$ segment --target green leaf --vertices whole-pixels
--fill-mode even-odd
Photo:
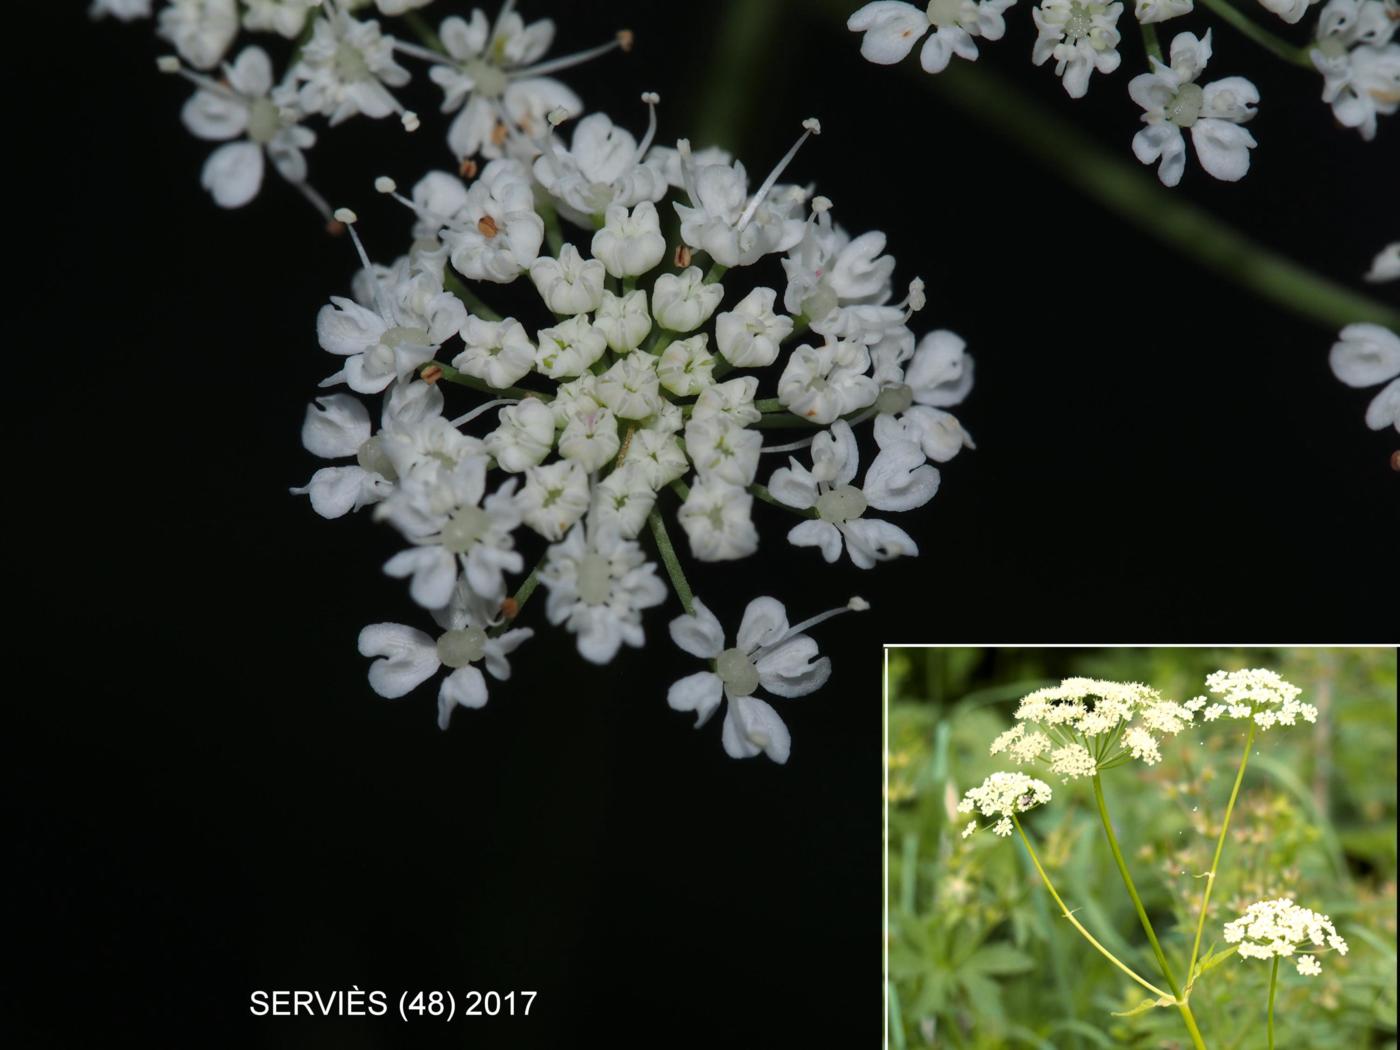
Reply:
[[[1130,1010],[1122,1012],[1112,1012],[1112,1016],[1123,1017],[1131,1017],[1141,1014],[1158,1007],[1170,1007],[1175,1005],[1175,1000],[1170,997],[1164,997],[1157,999],[1149,998],[1142,1001],[1136,1006]]]
[[[1214,942],[1208,951],[1198,962],[1187,984],[1192,983],[1198,977],[1218,966],[1237,952],[1239,945],[1233,945],[1217,955],[1214,951]]]
[[[982,948],[965,962],[965,969],[978,973],[993,975],[1013,975],[1027,972],[1035,968],[1035,961],[1029,956],[1006,944],[994,944]]]

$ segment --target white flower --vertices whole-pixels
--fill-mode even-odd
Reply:
[[[490,25],[484,12],[473,9],[470,21],[454,16],[444,19],[438,32],[450,62],[433,66],[428,75],[444,92],[443,112],[458,112],[448,132],[448,145],[460,160],[480,154],[489,158],[500,157],[507,137],[500,133],[502,115],[529,137],[544,131],[544,115],[557,110],[574,117],[582,111],[581,99],[561,82],[530,72],[553,43],[554,23],[547,19],[526,25],[519,14],[509,10]]]
[[[562,624],[577,637],[578,650],[585,659],[600,665],[611,661],[623,643],[638,649],[645,643],[640,611],[663,603],[668,590],[636,542],[622,538],[615,528],[605,524],[574,527],[563,542],[551,546],[538,578],[549,590],[546,609],[551,624]]]
[[[882,304],[889,298],[895,259],[885,253],[886,239],[884,233],[873,231],[852,239],[844,229],[832,223],[830,201],[821,197],[814,199],[812,216],[805,225],[803,238],[781,262],[788,280],[784,295],[784,306],[791,314],[805,314],[818,334],[839,337],[847,319],[842,316],[842,307]],[[894,313],[901,323],[905,318],[901,310]]]
[[[653,109],[652,124],[640,145],[628,131],[616,125],[605,114],[595,113],[583,118],[574,130],[570,147],[566,149],[556,141],[534,162],[533,170],[538,183],[558,202],[560,213],[578,225],[593,226],[592,217],[605,214],[618,206],[625,211],[644,202],[651,203],[662,199],[668,188],[664,173],[659,165],[643,159],[654,134],[655,118]]]
[[[661,327],[680,333],[693,331],[708,320],[723,298],[724,290],[721,283],[705,283],[702,271],[692,265],[678,274],[662,274],[657,277],[651,294],[651,304],[653,316]]]
[[[1275,724],[1292,725],[1300,718],[1312,724],[1319,715],[1315,706],[1297,700],[1302,690],[1268,669],[1250,669],[1231,672],[1217,671],[1206,678],[1207,691],[1223,702],[1206,709],[1204,719],[1211,722],[1227,711],[1232,718],[1252,718],[1259,727],[1266,730]]]
[[[594,317],[594,325],[604,336],[610,349],[619,354],[625,354],[639,347],[652,328],[652,319],[645,290],[638,289],[619,297],[606,291]]]
[[[1267,10],[1276,15],[1288,24],[1295,24],[1301,20],[1311,5],[1317,2],[1317,0],[1259,0],[1260,4]]]
[[[733,560],[749,556],[758,548],[758,535],[751,518],[753,497],[747,490],[714,476],[696,478],[676,516],[688,537],[692,554],[701,561]]]
[[[549,328],[539,330],[534,367],[543,374],[552,378],[576,377],[581,375],[601,358],[608,344],[604,332],[589,322],[587,316],[580,314]]]
[[[440,613],[440,623],[445,631],[436,639],[417,629],[394,623],[369,624],[359,634],[358,647],[362,656],[377,657],[369,668],[369,683],[376,693],[391,700],[404,696],[445,667],[451,670],[438,689],[438,726],[446,731],[453,711],[458,706],[480,708],[487,702],[487,685],[477,663],[483,663],[490,675],[503,682],[511,675],[507,656],[533,635],[532,629],[514,629],[495,635],[489,632],[495,625],[484,602],[459,585],[449,606]]]
[[[441,608],[450,601],[460,568],[471,590],[482,598],[500,600],[505,594],[504,572],[521,572],[522,557],[514,548],[513,533],[522,520],[515,493],[517,479],[506,480],[495,493],[485,495],[486,467],[484,456],[468,456],[451,467],[433,460],[403,478],[379,512],[398,526],[415,545],[391,557],[384,567],[386,573],[396,578],[411,577],[410,596],[427,609]]]
[[[642,419],[652,415],[661,409],[664,399],[660,392],[656,357],[639,350],[616,362],[597,378],[595,386],[597,399],[621,419]]]
[[[698,727],[706,723],[726,697],[729,701],[721,737],[724,749],[732,758],[750,758],[762,753],[778,763],[786,763],[790,753],[790,735],[784,722],[770,704],[754,695],[760,687],[781,698],[802,697],[820,688],[830,676],[830,660],[819,656],[817,644],[804,630],[844,611],[868,609],[866,602],[854,597],[847,606],[818,615],[795,626],[789,626],[784,606],[772,597],[757,597],[748,604],[740,625],[735,646],[726,648],[724,631],[718,621],[698,597],[693,601],[693,612],[674,619],[669,626],[672,639],[684,652],[713,662],[714,671],[701,671],[676,681],[668,690],[667,703],[675,710],[696,712]]]
[[[150,16],[152,0],[93,0],[89,8],[89,17],[96,18],[111,15],[122,21],[129,21]]]
[[[526,398],[515,405],[503,407],[500,412],[498,427],[485,438],[484,446],[487,452],[495,458],[500,469],[510,473],[519,473],[542,462],[552,449],[555,435],[553,415],[548,405],[536,398]]]
[[[713,382],[712,374],[715,366],[715,358],[707,351],[708,335],[701,333],[690,338],[670,343],[661,353],[656,366],[656,371],[661,387],[679,397],[695,396]]]
[[[1153,72],[1138,75],[1129,83],[1129,95],[1146,111],[1141,120],[1148,125],[1133,138],[1133,151],[1141,162],[1149,165],[1160,161],[1158,176],[1164,185],[1174,186],[1179,183],[1185,168],[1185,145],[1182,130],[1189,130],[1200,164],[1211,176],[1226,181],[1240,180],[1249,168],[1249,151],[1257,142],[1241,125],[1253,117],[1260,94],[1252,83],[1243,77],[1228,77],[1200,87],[1195,81],[1204,69],[1211,54],[1211,34],[1209,29],[1202,40],[1189,33],[1177,34],[1170,47],[1171,66],[1152,58]]]
[[[615,527],[623,538],[636,539],[655,503],[656,493],[648,478],[647,470],[640,463],[628,461],[622,464],[593,486],[589,520],[603,526]]]
[[[289,111],[271,99],[273,77],[270,59],[260,47],[248,47],[224,71],[224,83],[217,83],[202,77],[194,78],[200,86],[182,109],[181,117],[188,130],[202,139],[227,142],[212,153],[202,169],[201,182],[221,208],[243,207],[257,195],[263,180],[265,155],[288,181],[298,185],[306,180],[307,168],[303,151],[315,143],[315,134],[289,118]]]
[[[851,484],[859,468],[859,456],[853,432],[843,419],[812,440],[812,469],[805,468],[794,459],[774,472],[768,486],[773,496],[784,504],[803,510],[815,510],[815,517],[792,528],[787,537],[794,546],[817,546],[828,563],[837,561],[844,545],[856,567],[871,569],[876,562],[919,553],[916,545],[905,531],[885,521],[863,517],[868,507],[887,510],[906,510],[921,506],[934,496],[940,479],[937,470],[924,464],[922,455],[909,444],[883,451],[873,462],[860,489]]]
[[[356,301],[367,307],[374,307],[380,292],[390,302],[400,323],[406,327],[425,330],[431,343],[440,344],[461,330],[468,317],[464,303],[453,294],[444,290],[443,277],[445,254],[440,250],[422,250],[427,244],[422,242],[408,255],[402,256],[390,267],[376,265],[357,272],[353,285]]]
[[[1300,975],[1313,976],[1321,972],[1315,955],[1330,948],[1345,956],[1348,949],[1346,942],[1337,933],[1328,916],[1317,913],[1297,905],[1289,897],[1259,901],[1250,905],[1242,916],[1225,924],[1222,935],[1226,943],[1239,945],[1238,952],[1241,959],[1253,958],[1262,960],[1277,957],[1290,957],[1300,948],[1308,953],[1297,958],[1296,965]]]
[[[320,344],[327,352],[346,358],[343,368],[321,382],[323,386],[343,382],[359,393],[376,393],[382,391],[398,378],[405,378],[432,359],[438,348],[424,329],[398,324],[391,311],[371,310],[343,297],[332,296],[330,304],[321,308],[317,318],[317,333]]]
[[[762,438],[760,431],[746,429],[722,415],[712,415],[705,418],[691,420],[685,429],[685,450],[701,478],[716,477],[732,485],[744,487],[752,484],[758,467]]]
[[[1378,283],[1400,279],[1400,242],[1395,242],[1383,249],[1374,259],[1370,269],[1365,276],[1365,280],[1374,283]]]
[[[648,427],[634,431],[625,458],[626,465],[637,467],[652,490],[658,490],[684,475],[689,466],[689,462],[676,436],[668,431]]]
[[[775,313],[776,291],[765,287],[755,287],[730,311],[719,313],[716,318],[716,345],[720,354],[734,366],[744,368],[761,368],[773,364],[778,357],[781,343],[793,330],[793,318]]]
[[[577,462],[584,470],[590,473],[597,471],[616,456],[620,447],[620,441],[616,417],[606,408],[598,408],[575,413],[566,426],[559,439],[560,454],[566,459]]]
[[[701,155],[693,154],[685,139],[677,145],[683,181],[690,205],[674,204],[681,221],[681,238],[689,247],[706,252],[718,263],[726,267],[750,265],[767,254],[789,250],[801,238],[803,223],[793,213],[806,194],[796,187],[778,188],[775,182],[807,136],[820,128],[816,121],[810,119],[803,124],[806,130],[751,198],[748,192],[747,174],[741,162],[702,161]]]
[[[1012,814],[1021,813],[1051,801],[1052,790],[1046,783],[1018,772],[996,772],[985,778],[982,784],[966,792],[957,807],[960,812],[968,813],[976,810],[986,817],[997,816],[1001,818],[993,829],[995,834],[1005,837],[1012,833]],[[964,837],[971,832],[965,830]]]
[[[1052,772],[1066,779],[1086,777],[1125,761],[1129,755],[1151,765],[1160,760],[1159,736],[1173,736],[1192,724],[1197,707],[1163,699],[1159,692],[1139,683],[1122,683],[1078,677],[1064,680],[1060,685],[1036,690],[1022,699],[1015,714],[1017,724],[993,741],[990,754],[1008,753],[1016,763],[1046,762]],[[1106,753],[1100,741],[1108,737],[1112,745]],[[1038,727],[1043,727],[1054,734],[1055,741]],[[1085,745],[1094,740],[1094,751]]]
[[[491,161],[467,191],[461,206],[440,235],[450,249],[452,265],[466,277],[500,283],[511,282],[537,259],[544,235],[544,222],[534,209],[533,191],[522,167],[508,158]]]
[[[693,407],[692,420],[703,420],[719,416],[741,427],[757,422],[763,415],[754,405],[753,401],[759,381],[750,375],[720,383],[712,383],[701,391]]]
[[[1345,127],[1356,128],[1365,140],[1374,139],[1378,116],[1393,114],[1400,105],[1400,45],[1390,43],[1399,23],[1380,0],[1330,0],[1319,14],[1316,42],[1309,52],[1309,58],[1324,78],[1323,101],[1331,105],[1336,119]]]
[[[329,459],[356,457],[356,465],[320,468],[305,487],[293,488],[291,493],[309,495],[314,512],[326,518],[336,518],[383,499],[391,490],[396,473],[378,443],[372,439],[369,415],[362,402],[348,394],[336,394],[320,398],[308,407],[302,430],[303,446],[318,457]]]
[[[903,59],[932,26],[935,30],[921,49],[920,64],[926,72],[937,73],[945,69],[953,54],[972,61],[979,56],[973,37],[979,36],[991,40],[1000,39],[1006,30],[1002,14],[1015,0],[932,0],[924,10],[899,0],[876,0],[855,11],[847,21],[848,30],[864,33],[860,50],[865,59],[878,64],[893,64]]]
[[[787,410],[819,424],[829,424],[844,415],[873,404],[880,392],[876,382],[868,375],[870,356],[866,347],[853,341],[829,339],[821,346],[800,345],[793,351],[778,382],[778,400]]]
[[[289,39],[295,38],[302,30],[309,12],[320,5],[323,0],[244,0],[243,27],[250,31],[271,31]]]
[[[876,375],[883,385],[874,405],[877,411],[875,430],[878,445],[884,448],[901,439],[913,442],[928,459],[944,463],[964,447],[972,447],[972,440],[955,417],[942,408],[960,403],[970,391],[973,383],[973,358],[965,352],[966,344],[958,335],[946,330],[935,330],[920,340],[907,366],[896,363],[877,366]]]
[[[197,69],[210,70],[218,64],[236,36],[239,28],[238,12],[235,0],[173,0],[170,4],[160,11],[158,21],[158,35],[169,41],[184,60]],[[114,11],[124,18],[133,16]],[[104,10],[115,10],[109,5],[104,5]]]
[[[530,276],[548,309],[558,315],[574,315],[591,312],[601,304],[606,273],[603,263],[596,259],[584,260],[572,244],[563,244],[557,260],[546,256],[536,259],[529,267]]]
[[[570,460],[562,460],[552,463],[528,468],[526,472],[526,484],[518,499],[523,521],[546,539],[556,541],[563,537],[588,509],[590,499],[587,473],[581,465]]]
[[[532,370],[536,351],[523,326],[516,320],[509,318],[498,321],[487,321],[477,317],[468,317],[460,332],[465,349],[452,360],[453,367],[498,389],[503,389],[512,385]]]
[[[298,98],[304,112],[323,114],[333,126],[361,113],[375,119],[404,111],[388,88],[405,86],[410,80],[409,72],[395,62],[392,37],[383,36],[376,21],[359,22],[342,8],[327,4],[325,12],[314,24],[312,36],[303,47],[290,75],[300,85]]]
[[[1086,95],[1090,74],[1095,71],[1107,74],[1117,69],[1121,59],[1116,49],[1120,39],[1116,24],[1122,10],[1122,3],[1104,3],[1087,0],[1043,0],[1032,12],[1039,34],[1033,49],[1033,62],[1039,66],[1052,57],[1056,60],[1056,74],[1061,77],[1065,91],[1073,99]]]
[[[1144,25],[1162,22],[1189,13],[1193,10],[1193,0],[1136,0],[1134,11],[1137,21]]]
[[[666,253],[665,240],[660,230],[659,216],[653,201],[645,200],[636,205],[630,213],[620,204],[608,205],[604,225],[594,235],[590,246],[594,257],[602,262],[610,275],[620,278],[636,276],[649,272],[661,262]]]

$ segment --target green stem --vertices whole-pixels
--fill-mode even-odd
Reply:
[[[821,428],[820,424],[788,412],[766,413],[759,419],[750,425],[757,428],[766,429]]]
[[[406,23],[423,44],[442,55],[448,55],[447,51],[438,35],[431,27],[423,16],[415,11],[408,11],[403,16]]]
[[[554,257],[558,257],[565,242],[558,214],[554,208],[546,203],[536,207],[543,221],[545,230],[545,240],[550,252]]]
[[[784,49],[772,49],[772,42],[779,37],[784,5],[778,2],[755,2],[751,0],[729,0],[717,23],[722,27],[711,56],[711,68],[722,73],[707,79],[704,91],[698,93],[703,105],[688,125],[694,129],[692,140],[698,148],[718,146],[737,152],[744,144],[745,132],[758,108],[753,102],[759,95],[754,82],[760,73],[771,71],[772,62],[783,60]]]
[[[1203,4],[1218,16],[1257,44],[1283,60],[1310,70],[1314,68],[1306,49],[1297,47],[1260,26],[1239,10],[1228,0],[1202,0]]]
[[[710,267],[703,277],[702,283],[707,285],[720,282],[727,271],[729,267],[715,262]]]
[[[1217,841],[1214,856],[1207,876],[1187,973],[1188,989],[1192,981],[1209,904],[1232,814],[1239,792],[1256,732],[1256,724],[1251,717],[1244,749]]]
[[[545,558],[541,557],[532,568],[529,574],[512,597],[515,604],[515,608],[511,617],[503,623],[498,625],[490,630],[493,635],[498,635],[505,632],[519,615],[528,600],[539,584],[539,572],[544,563]]]
[[[449,291],[462,301],[474,314],[489,321],[497,321],[502,320],[502,315],[494,310],[469,289],[453,270],[448,267],[444,267],[444,288]]]
[[[504,388],[497,388],[482,380],[464,373],[444,362],[433,361],[421,367],[418,374],[433,367],[441,371],[439,381],[445,381],[464,386],[486,393],[505,398],[533,398],[547,402],[553,399],[551,394],[515,386]]]
[[[1031,96],[1006,83],[979,64],[957,63],[934,78],[919,74],[920,82],[1027,152],[1096,201],[1193,260],[1221,274],[1266,300],[1333,331],[1353,322],[1370,321],[1400,332],[1400,310],[1362,295],[1292,262],[1230,228],[1216,217],[1160,186],[1150,174],[1100,147],[1075,124],[1054,114]]]
[[[1120,960],[1087,931],[1067,907],[1055,889],[1039,860],[1018,818],[1013,813],[1012,820],[1041,879],[1064,916],[1088,942],[1106,958],[1133,980],[1159,998],[1171,998],[1167,993],[1148,982]]]
[[[1147,54],[1158,61],[1162,61],[1162,52],[1155,23],[1140,23],[1140,28],[1145,50]]]
[[[1267,1030],[1268,1050],[1274,1050],[1274,1006],[1280,957],[1275,955],[1272,966],[1269,990],[1267,1021]]]
[[[1121,876],[1132,900],[1141,925],[1148,939],[1161,971],[1170,988],[1196,1050],[1205,1050],[1205,1045],[1189,1005],[1181,996],[1180,987],[1174,977],[1131,876],[1114,832],[1105,799],[1099,774],[1095,773],[1092,779],[1097,805],[1110,847]]]
[[[686,613],[694,615],[694,598],[666,529],[659,510],[653,509],[647,518],[661,558],[676,593]]]

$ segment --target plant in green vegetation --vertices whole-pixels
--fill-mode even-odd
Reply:
[[[1326,918],[1282,900],[1253,904],[1245,917],[1224,927],[1224,939],[1235,946],[1217,953],[1211,948],[1201,955],[1201,941],[1233,814],[1257,733],[1279,726],[1318,721],[1318,708],[1298,699],[1301,690],[1268,669],[1212,673],[1206,680],[1207,696],[1199,696],[1183,704],[1164,699],[1158,691],[1145,685],[1078,677],[1030,693],[1021,700],[1013,727],[999,735],[989,748],[992,755],[1005,753],[1018,764],[1041,764],[1063,781],[1090,779],[1105,840],[1167,990],[1150,982],[1090,932],[1063,901],[1021,820],[1021,814],[1050,800],[1050,786],[1019,772],[997,772],[966,793],[957,809],[999,818],[993,832],[1008,837],[1015,828],[1039,877],[1062,914],[1096,951],[1152,996],[1116,1016],[1131,1017],[1160,1007],[1176,1009],[1195,1050],[1206,1050],[1207,1043],[1190,1002],[1198,981],[1231,955],[1275,959],[1268,1009],[1269,1046],[1273,1048],[1273,1012],[1278,957],[1307,942],[1345,952],[1346,945]],[[1231,792],[1202,891],[1190,955],[1184,970],[1175,970],[1161,944],[1124,855],[1109,812],[1103,774],[1138,759],[1151,767],[1162,760],[1160,742],[1200,723],[1226,718],[1245,720],[1248,727]],[[1315,976],[1320,970],[1313,954],[1299,958],[1298,973]],[[977,830],[975,820],[963,834]]]

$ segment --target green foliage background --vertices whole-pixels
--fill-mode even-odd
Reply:
[[[985,829],[965,840],[959,834],[969,817],[954,810],[963,792],[1008,762],[987,754],[992,739],[1009,726],[1020,696],[1072,674],[1146,683],[1179,701],[1204,693],[1204,676],[1219,668],[1270,667],[1304,689],[1301,698],[1320,708],[1318,724],[1277,727],[1258,735],[1235,811],[1202,943],[1203,955],[1227,921],[1256,899],[1285,896],[1329,916],[1351,947],[1350,955],[1324,954],[1322,976],[1304,979],[1288,962],[1280,970],[1275,1039],[1279,1048],[1396,1047],[1396,652],[1392,649],[950,649],[889,650],[889,1046],[975,1048],[1190,1047],[1177,1010],[1156,1009],[1128,1018],[1113,1017],[1146,997],[1061,919],[1017,838],[999,839]],[[1178,977],[1186,968],[1200,895],[1244,740],[1243,723],[1223,718],[1162,742],[1163,762],[1150,768],[1137,761],[1103,775],[1114,825],[1157,933]],[[1056,797],[1027,816],[1026,826],[1057,890],[1088,929],[1142,975],[1161,984],[1155,963],[1110,856],[1087,781],[1065,784],[1042,770]],[[1190,1000],[1210,1050],[1263,1047],[1269,964],[1234,956],[1199,979]]]

